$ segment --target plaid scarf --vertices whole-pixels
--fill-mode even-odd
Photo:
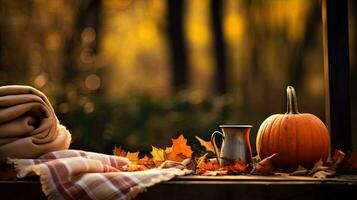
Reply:
[[[36,159],[9,159],[9,163],[13,163],[18,172],[16,177],[21,178],[35,174],[39,176],[42,186],[42,190],[48,199],[72,199],[76,200],[93,199],[132,199],[139,193],[146,190],[146,188],[160,182],[170,180],[176,176],[180,176],[192,173],[191,170],[175,168],[157,169],[159,168],[135,172],[124,172],[119,170],[124,166],[129,164],[129,160],[122,157],[112,156],[98,153],[88,152],[77,150],[63,150],[46,154]]]

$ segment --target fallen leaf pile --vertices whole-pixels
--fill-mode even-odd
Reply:
[[[114,155],[128,158],[131,162],[130,165],[124,167],[122,170],[129,171],[139,171],[157,167],[162,168],[166,168],[172,166],[179,166],[188,167],[191,163],[187,161],[191,161],[193,151],[192,151],[191,147],[187,145],[187,140],[182,134],[177,138],[172,140],[172,146],[168,147],[164,149],[153,146],[150,157],[146,155],[139,159],[139,152],[128,152],[124,151],[121,147],[115,147],[113,151]]]
[[[293,172],[275,168],[272,163],[272,160],[280,155],[274,154],[262,160],[260,160],[257,156],[253,158],[251,163],[245,163],[239,160],[228,160],[232,163],[228,166],[220,167],[215,156],[215,151],[213,146],[210,141],[207,141],[197,136],[194,136],[205,150],[199,155],[193,152],[192,147],[187,144],[187,140],[182,134],[177,138],[172,140],[172,146],[164,148],[160,148],[153,146],[150,155],[146,155],[140,158],[139,157],[140,152],[128,152],[119,147],[115,147],[113,151],[114,155],[128,158],[132,162],[121,170],[130,171],[139,171],[154,168],[168,168],[170,167],[185,168],[193,170],[197,175],[216,176],[232,174],[272,175],[287,176],[291,175],[296,176],[309,176],[319,178],[333,177],[339,172],[357,174],[357,151],[350,153],[345,156],[345,153],[337,149],[329,162],[318,161],[312,169],[305,169],[304,167],[300,166]]]

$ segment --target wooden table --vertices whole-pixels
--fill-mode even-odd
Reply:
[[[173,179],[173,180],[158,184],[150,188],[145,192],[138,195],[136,199],[166,199],[175,200],[196,199],[200,200],[219,199],[265,199],[290,199],[349,199],[350,195],[354,200],[357,196],[357,176],[342,176],[338,178],[329,178],[321,180],[307,177],[301,177],[291,176],[287,177],[273,176],[220,176],[216,177],[198,176],[187,176]],[[38,200],[46,198],[42,192],[40,182],[31,180],[33,181],[0,181],[0,199],[34,199]]]

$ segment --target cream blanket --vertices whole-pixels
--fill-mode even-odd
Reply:
[[[6,157],[17,158],[35,158],[46,153],[59,150],[68,149],[71,141],[71,136],[64,126],[60,125],[53,109],[49,101],[43,93],[36,89],[29,86],[13,85],[9,86],[4,86],[0,87],[0,160],[4,160]]]

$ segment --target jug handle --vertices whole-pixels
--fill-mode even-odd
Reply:
[[[217,134],[221,135],[224,141],[225,136],[224,138],[224,135],[219,131],[214,131],[211,136],[211,142],[214,148],[214,149],[217,159],[218,164],[221,166],[220,155],[220,153],[216,144],[215,138]]]

